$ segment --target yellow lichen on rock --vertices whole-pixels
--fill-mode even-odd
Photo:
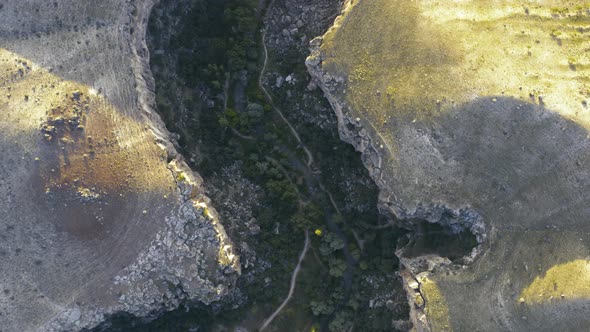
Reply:
[[[447,301],[435,281],[426,277],[420,280],[420,291],[425,300],[425,310],[429,324],[433,331],[452,331],[448,306]]]
[[[590,299],[590,261],[579,259],[573,261],[553,266],[542,275],[536,277],[532,283],[521,292],[520,296],[524,301],[522,302],[531,304],[538,303],[549,302],[553,300],[586,299]]]

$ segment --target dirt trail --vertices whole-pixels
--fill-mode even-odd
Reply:
[[[313,157],[309,149],[305,146],[300,137],[298,133],[292,125],[288,120],[283,114],[281,110],[275,106],[272,96],[270,94],[264,86],[263,81],[263,77],[266,71],[267,64],[268,60],[268,53],[267,48],[265,42],[265,30],[262,33],[262,44],[264,51],[264,60],[263,67],[260,73],[258,84],[261,90],[262,90],[273,109],[278,113],[282,120],[286,123],[290,130],[292,134],[295,138],[306,154],[308,159],[307,162],[307,166],[310,167],[313,163]]]
[[[298,263],[293,272],[291,279],[290,287],[288,295],[278,308],[266,319],[258,331],[264,331],[268,326],[274,319],[283,309],[288,303],[292,296],[294,292],[298,274],[300,270],[301,264],[306,255],[309,248],[310,241],[309,238],[309,234],[307,230],[305,233],[305,243],[301,253],[299,257]]]
[[[330,191],[327,190],[321,181],[318,173],[313,170],[314,159],[312,153],[304,144],[295,128],[283,114],[281,110],[275,105],[272,97],[263,84],[263,78],[267,68],[268,58],[268,52],[265,40],[265,35],[266,31],[262,30],[262,46],[264,50],[264,60],[258,81],[258,85],[265,95],[270,105],[287,125],[300,146],[301,146],[307,156],[307,162],[304,164],[299,162],[298,157],[290,158],[294,163],[294,167],[303,173],[310,191],[313,192],[313,182],[316,182],[317,187],[327,195],[333,207],[337,214],[341,213]],[[348,251],[348,240],[343,231],[331,219],[328,214],[326,218],[326,224],[329,229],[340,237],[346,244],[344,251],[344,255],[346,259],[347,269],[343,277],[344,282],[344,286],[347,292],[346,297],[347,302],[352,282],[352,272],[356,263]],[[259,330],[263,332],[268,326],[284,308],[294,293],[297,275],[302,261],[304,258],[309,246],[309,238],[308,231],[306,231],[306,240],[304,248],[299,258],[299,262],[293,273],[290,288],[288,295],[279,307],[273,313],[270,317],[266,319]]]

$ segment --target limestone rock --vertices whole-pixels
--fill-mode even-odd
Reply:
[[[312,41],[312,53],[307,62],[310,73],[325,93],[338,117],[341,137],[362,152],[364,162],[380,189],[380,209],[409,229],[417,219],[441,223],[449,230],[463,228],[476,234],[479,244],[461,267],[441,258],[427,257],[401,260],[407,267],[406,284],[417,279],[424,308],[413,306],[412,318],[415,329],[427,331],[533,331],[582,330],[588,327],[587,309],[590,305],[589,271],[590,243],[589,203],[590,123],[587,106],[588,55],[588,7],[567,2],[537,1],[533,7],[528,1],[448,1],[358,0],[346,4],[342,14],[325,35]],[[414,297],[414,287],[407,287],[411,301]]]

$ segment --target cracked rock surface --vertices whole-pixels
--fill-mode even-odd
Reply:
[[[527,1],[478,1],[444,2],[388,0],[349,1],[332,28],[323,36],[311,41],[312,52],[307,62],[310,73],[325,93],[338,117],[341,137],[363,153],[363,160],[380,189],[380,209],[409,229],[417,219],[442,223],[451,231],[467,229],[476,235],[479,244],[462,266],[435,255],[400,259],[406,268],[402,273],[411,306],[414,328],[419,331],[578,331],[589,327],[590,297],[590,227],[589,218],[590,155],[587,81],[589,60],[587,56],[589,12],[583,2]]]
[[[3,1],[0,10],[0,331],[72,331],[95,326],[111,314],[122,311],[141,316],[176,307],[183,301],[213,302],[221,298],[234,283],[239,271],[239,261],[217,215],[204,194],[200,177],[192,172],[177,153],[163,124],[154,111],[153,81],[148,64],[145,29],[153,1],[82,1],[66,0],[46,1]]]

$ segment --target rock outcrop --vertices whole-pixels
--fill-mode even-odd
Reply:
[[[0,3],[0,252],[0,331],[71,331],[95,326],[109,315],[121,311],[140,316],[176,307],[183,301],[215,302],[233,285],[240,269],[238,259],[216,213],[203,192],[200,176],[192,172],[176,152],[168,133],[154,109],[154,84],[149,67],[145,35],[147,20],[154,1],[89,1],[67,0],[46,1],[26,0]]]
[[[380,210],[411,230],[417,222],[441,223],[448,232],[467,230],[476,235],[479,245],[459,264],[438,256],[400,257],[415,329],[419,331],[529,331],[582,330],[588,326],[590,255],[589,193],[590,175],[586,167],[590,164],[588,100],[588,35],[589,9],[582,2],[557,4],[553,1],[499,1],[493,2],[476,0],[455,2],[384,0],[350,0],[330,31],[311,42],[312,53],[307,60],[308,69],[328,98],[338,117],[341,137],[362,152],[363,161],[380,189]]]

